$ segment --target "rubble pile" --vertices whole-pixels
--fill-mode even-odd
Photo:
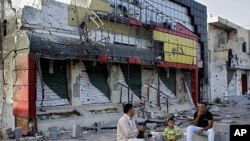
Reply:
[[[37,116],[40,120],[48,120],[53,119],[68,118],[81,116],[81,114],[75,110],[74,111],[68,112],[58,112],[45,114],[41,114]]]
[[[233,95],[234,96],[230,96],[228,97],[228,101],[230,104],[237,105],[235,104],[246,105],[250,105],[250,95],[237,96]]]
[[[89,110],[90,113],[95,115],[102,114],[106,114],[115,113],[119,113],[118,109],[116,108],[109,108],[107,109],[93,110]]]
[[[177,141],[186,141],[186,128],[190,125],[193,118],[194,114],[197,109],[193,109],[191,105],[188,109],[185,104],[178,101],[171,101],[169,107],[169,113],[166,109],[166,105],[162,105],[159,107],[154,106],[140,103],[135,105],[135,109],[137,114],[135,117],[137,124],[142,124],[146,126],[146,133],[152,133],[155,135],[161,135],[166,127],[166,121],[171,117],[175,118],[175,123],[180,129],[182,134],[182,138]],[[249,96],[230,96],[227,103],[213,103],[208,105],[208,110],[212,113],[214,118],[214,122],[215,140],[220,141],[229,141],[229,129],[230,125],[235,124],[250,124],[250,104]],[[117,121],[107,123],[103,122],[97,122],[91,126],[72,125],[72,128],[67,129],[65,128],[55,126],[51,127],[45,132],[40,132],[31,137],[24,137],[18,136],[24,140],[66,140],[79,140],[111,141],[116,140],[116,129]],[[39,115],[37,116],[42,120],[53,119],[57,119],[77,116],[81,116],[79,112],[73,111],[72,112],[62,113],[54,113]],[[92,108],[87,110],[93,115],[99,116],[103,114],[121,113],[122,116],[122,111],[117,108],[100,108],[94,109]],[[20,132],[20,129],[16,130],[8,130],[8,134],[12,137],[15,132]]]

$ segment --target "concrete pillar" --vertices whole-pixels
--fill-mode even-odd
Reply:
[[[141,92],[142,90],[142,96],[147,97],[149,95],[150,95],[151,92],[155,92],[156,91],[147,84],[149,84],[154,87],[157,88],[157,87],[154,82],[157,82],[157,80],[155,80],[157,74],[156,73],[155,69],[153,68],[143,68],[141,72],[142,87]]]
[[[242,95],[242,81],[241,74],[242,76],[241,71],[242,70],[237,69],[236,72],[236,91],[235,89],[236,93],[234,93],[238,96]]]
[[[177,89],[176,93],[176,97],[180,99],[185,99],[185,95],[184,91],[185,87],[184,83],[183,79],[184,81],[184,75],[182,71],[178,69],[176,71],[176,81],[177,79],[176,84],[177,84],[176,89]]]
[[[208,140],[207,136],[206,136],[195,134],[193,136],[193,141],[208,141]]]
[[[73,125],[72,128],[72,135],[70,135],[74,138],[79,138],[81,133],[81,129],[80,125]]]
[[[194,69],[192,71],[191,88],[192,96],[194,104],[197,106],[198,100],[198,68]]]
[[[15,137],[16,141],[20,141],[20,139],[22,136],[22,128],[19,127],[15,128],[15,132],[14,130],[15,134]]]
[[[1,123],[2,119],[2,113],[3,103],[3,99],[2,101],[3,97],[3,81],[1,75],[0,78],[0,129],[2,129],[2,121]],[[2,72],[4,71],[0,70],[0,74],[2,74]]]
[[[36,132],[35,121],[36,123],[36,86],[35,88],[36,82],[36,68],[35,59],[34,55],[29,55],[26,54],[22,55],[17,55],[16,58],[15,72],[16,76],[16,80],[13,87],[13,114],[15,117],[16,126],[22,128],[22,131],[24,135],[26,135],[32,132],[32,133]]]
[[[80,61],[75,61],[71,60],[70,65],[70,71],[69,69],[70,75],[70,84],[71,96],[71,100],[72,106],[77,106],[81,105],[80,94],[80,83],[81,69],[81,65]]]
[[[49,132],[50,130],[50,136],[51,140],[57,140],[58,139],[58,135],[57,126],[52,126],[54,127],[50,127]]]
[[[247,71],[247,84],[248,92],[250,92],[250,71]],[[250,37],[250,36],[249,35],[249,37]]]
[[[112,103],[119,103],[120,101],[120,95],[121,91],[120,88],[121,86],[119,84],[119,72],[118,67],[120,66],[116,65],[110,65],[109,73],[110,73],[109,79],[109,83],[111,98]]]

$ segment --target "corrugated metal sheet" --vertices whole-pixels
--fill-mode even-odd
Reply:
[[[82,104],[101,103],[106,103],[110,102],[108,98],[110,97],[109,92],[109,88],[107,84],[107,72],[103,70],[103,66],[100,65],[100,64],[95,67],[93,67],[93,62],[88,62],[88,64],[85,60],[85,63],[81,62],[81,68],[80,87],[80,99]],[[85,66],[86,64],[86,68]]]
[[[120,66],[121,68],[126,82],[132,91],[140,97],[141,97],[141,89],[142,85],[141,78],[141,66],[133,65],[129,65],[129,68],[128,68],[128,65],[120,64]],[[128,75],[128,70],[129,69],[129,73]]]
[[[166,71],[163,69],[159,69],[159,74],[160,78],[162,81],[166,86],[168,88],[172,91],[172,93],[176,95],[176,70],[174,69],[170,69],[167,71]]]
[[[58,61],[54,60],[53,67],[54,70],[52,74],[49,73],[49,60],[45,59],[42,59],[41,62],[41,67],[43,76],[43,80],[45,84],[44,87],[45,91],[44,89],[45,98],[44,96],[43,106],[52,106],[65,105],[69,104],[69,99],[67,82],[66,73],[66,61]],[[38,71],[37,73],[37,100],[36,104],[38,108],[39,107],[41,106],[40,104],[42,100],[42,92],[40,79]]]

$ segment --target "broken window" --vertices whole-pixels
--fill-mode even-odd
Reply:
[[[224,38],[219,36],[218,39],[218,43],[220,47],[220,44],[224,44],[223,45],[225,44],[225,39]]]
[[[2,32],[3,36],[6,36],[7,34],[7,22],[6,18],[3,22],[2,27]]]
[[[242,45],[242,52],[247,52],[246,43],[247,42],[243,42]]]

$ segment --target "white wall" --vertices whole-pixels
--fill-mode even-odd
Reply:
[[[219,99],[223,100],[223,96],[227,94],[227,70],[226,65],[223,60],[219,60],[217,61],[211,62],[210,65],[211,66],[210,79],[211,85],[210,83],[211,91],[211,100],[213,101],[217,98],[221,98]]]
[[[228,34],[226,30],[222,28],[216,27],[209,23],[209,37],[208,44],[210,53],[209,60],[209,71],[210,93],[210,100],[213,101],[216,97],[221,98],[221,100],[225,100],[225,95],[242,95],[242,81],[241,76],[243,72],[241,71],[246,71],[249,75],[250,58],[247,53],[242,52],[242,38],[246,43],[247,51],[248,53],[248,31],[230,22],[222,24],[229,24],[229,26],[235,28],[235,30],[233,30]],[[234,65],[230,65],[236,70],[228,85],[227,75],[228,63],[227,65],[228,57],[228,49],[232,49],[234,57],[231,62]],[[218,42],[219,37],[223,37],[224,41],[223,49]],[[247,81],[249,82],[249,76]]]

